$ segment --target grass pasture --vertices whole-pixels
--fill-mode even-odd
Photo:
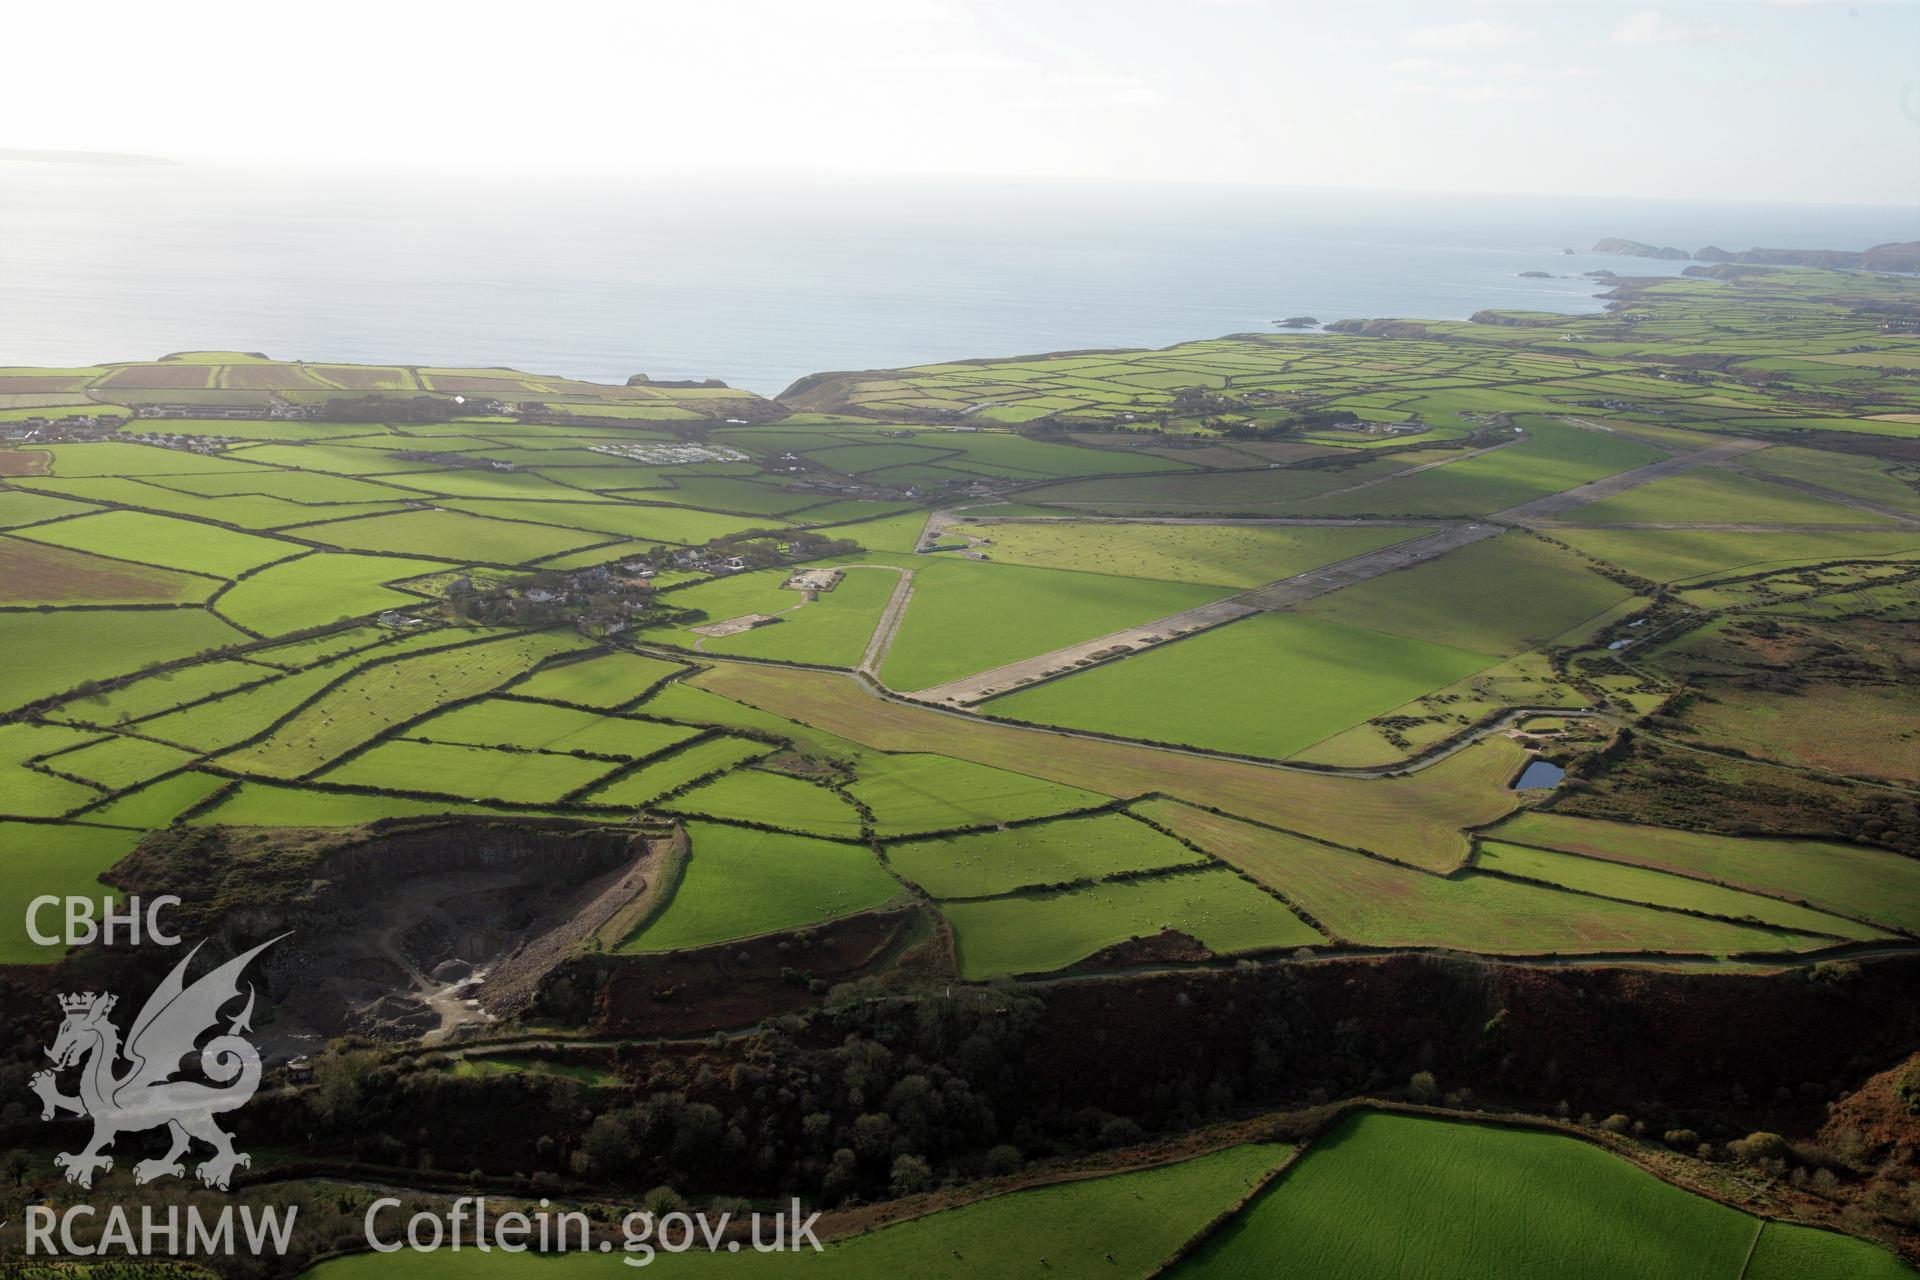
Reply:
[[[1676,1187],[1595,1146],[1561,1135],[1365,1111],[1350,1117],[1312,1146],[1306,1156],[1169,1274],[1179,1280],[1242,1280],[1284,1274],[1340,1280],[1464,1280],[1468,1277],[1533,1276],[1570,1280],[1662,1280],[1739,1274],[1760,1224],[1757,1219]],[[1807,1274],[1804,1280],[1840,1280],[1837,1272]]]
[[[1537,845],[1644,867],[1802,901],[1815,908],[1872,921],[1913,934],[1920,933],[1920,863],[1887,851],[1815,840],[1744,837],[1650,827],[1531,811],[1522,813],[1487,834],[1493,839]]]
[[[1674,521],[1704,522],[1868,525],[1894,522],[1874,512],[1828,500],[1754,476],[1716,468],[1702,469],[1658,480],[1581,508],[1573,518],[1580,523],[1628,523]]]
[[[49,767],[92,783],[107,791],[118,792],[192,763],[193,753],[160,743],[136,738],[115,736],[59,754],[44,763]]]
[[[486,693],[550,657],[586,643],[578,637],[567,633],[542,632],[513,635],[372,665],[352,675],[273,729],[265,738],[222,757],[221,763],[234,770],[272,778],[291,779],[306,775],[374,737],[447,704]]]
[[[432,557],[447,561],[512,566],[568,552],[608,539],[601,535],[537,524],[485,518],[450,509],[408,511],[302,526],[290,531],[323,544],[349,550]]]
[[[237,624],[266,635],[278,635],[351,617],[421,605],[419,598],[381,584],[439,571],[449,566],[433,561],[383,556],[317,553],[267,567],[234,584],[219,597],[218,610]]]
[[[296,544],[150,513],[116,510],[35,527],[18,536],[116,559],[229,578],[269,563],[299,554],[302,549]]]
[[[1209,868],[1145,878],[1109,881],[1062,891],[1040,892],[941,904],[940,909],[953,926],[958,967],[963,978],[975,980],[1060,970],[1110,946],[1172,930],[1191,935],[1219,956],[1320,944],[1327,940],[1279,902],[1226,869]]]
[[[205,801],[229,784],[228,780],[210,774],[188,771],[164,777],[85,811],[80,817],[88,823],[121,827],[143,832],[167,826],[177,817]]]
[[[1101,574],[954,560],[916,563],[912,598],[880,676],[889,687],[904,690],[922,689],[1175,613],[1231,594],[1227,589],[1193,584],[1138,581]]]
[[[935,897],[945,899],[983,897],[1035,886],[1052,886],[1134,872],[1198,865],[1204,857],[1146,824],[1116,812],[1021,825],[1017,827],[946,835],[888,844],[888,860],[896,871]]]
[[[1163,800],[1137,805],[1137,811],[1278,890],[1342,941],[1371,946],[1460,948],[1487,954],[1585,954],[1665,951],[1721,954],[1815,948],[1832,943],[1829,939],[1690,916],[1471,873],[1442,876],[1370,858],[1307,839]]]
[[[1920,555],[1920,530],[1876,532],[1850,531],[1774,533],[1685,530],[1631,530],[1558,528],[1551,536],[1589,555],[1631,572],[1657,581],[1675,583],[1722,573],[1751,573],[1803,563],[1856,558],[1897,558]]]
[[[1510,532],[1315,599],[1300,607],[1300,614],[1473,652],[1506,657],[1537,646],[1631,597],[1631,592],[1588,568],[1586,562],[1541,540]]]
[[[1469,851],[1462,829],[1490,823],[1512,811],[1517,801],[1507,787],[1526,755],[1505,738],[1488,738],[1408,776],[1368,779],[1279,770],[1251,763],[1178,754],[1128,743],[1058,737],[1006,724],[977,721],[879,699],[848,678],[828,673],[742,664],[720,664],[669,688],[716,694],[818,731],[883,751],[937,753],[1127,798],[1161,792],[1442,871],[1458,865]]]
[[[655,491],[647,490],[642,495],[649,503],[576,501],[562,504],[479,499],[455,500],[442,504],[451,510],[504,521],[536,523],[599,535],[590,540],[597,542],[618,538],[653,544],[682,545],[703,543],[711,539],[782,524],[782,520],[715,513],[688,507],[649,504]]]
[[[84,744],[98,735],[65,726],[19,722],[0,725],[0,816],[49,818],[61,815],[99,798],[100,793],[91,787],[26,766],[33,758]]]
[[[1103,522],[1039,521],[1028,523],[961,523],[949,527],[948,535],[987,539],[984,551],[994,562],[1249,589],[1429,532],[1420,528],[1271,527],[1223,525],[1132,524]]]
[[[900,894],[900,886],[862,846],[693,820],[686,825],[692,850],[684,873],[667,906],[619,949],[628,952],[654,952],[704,946],[816,923],[880,906]]]
[[[473,800],[492,800],[529,805],[554,804],[572,792],[587,787],[616,768],[612,762],[537,752],[515,752],[407,739],[382,741],[318,775],[316,781],[333,785],[367,787],[395,791],[433,793]]]
[[[1631,865],[1555,851],[1488,841],[1476,852],[1475,867],[1600,896],[1703,913],[1730,920],[1751,920],[1785,929],[1852,940],[1886,939],[1889,934],[1867,925],[1769,897]]]
[[[859,763],[859,777],[846,791],[872,811],[876,835],[886,837],[1021,820],[1099,806],[1109,801],[1109,796],[967,761],[931,754],[873,755]]]
[[[0,822],[0,912],[11,924],[0,932],[0,964],[32,964],[57,962],[65,948],[33,944],[23,925],[30,900],[43,895],[101,898],[120,896],[100,883],[97,877],[131,851],[144,833],[92,825]],[[43,928],[55,928],[54,912],[46,913]]]
[[[74,689],[85,681],[99,681],[127,675],[152,663],[180,659],[206,650],[242,642],[247,638],[202,609],[92,610],[80,612],[0,612],[0,651],[7,659],[0,667],[0,711]]]
[[[784,774],[742,768],[680,794],[663,803],[660,808],[673,813],[731,819],[761,824],[814,835],[850,839],[859,837],[862,824],[857,810],[841,796],[829,788]]]
[[[625,772],[598,787],[583,798],[587,804],[641,807],[664,795],[710,775],[718,774],[769,754],[776,748],[753,740],[722,734],[706,738],[647,762],[639,769]]]
[[[437,715],[406,730],[407,736],[437,742],[555,753],[582,752],[637,761],[694,737],[698,729],[613,716],[509,698],[486,698]]]
[[[1423,641],[1289,613],[1262,613],[1078,673],[989,700],[987,714],[1025,721],[1277,759],[1288,757],[1324,739],[1492,664],[1486,656]]]
[[[445,814],[506,814],[515,810],[459,800],[433,800],[349,791],[335,791],[251,781],[240,783],[214,806],[191,820],[196,825],[216,825],[294,827],[335,827],[356,826],[386,818],[434,816]]]
[[[685,669],[682,665],[630,652],[615,652],[578,661],[546,667],[511,686],[510,692],[519,697],[547,700],[606,711],[635,701],[668,676]]]

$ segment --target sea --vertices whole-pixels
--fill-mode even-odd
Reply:
[[[0,366],[82,365],[199,349],[232,349],[307,360],[506,367],[601,381],[713,377],[768,395],[811,373],[1073,349],[1150,346],[1256,330],[1290,316],[1463,318],[1485,307],[1577,313],[1599,309],[1587,270],[1674,274],[1687,263],[1593,255],[1591,245],[1607,235],[1677,246],[1858,248],[1920,237],[1920,209],[1212,186],[1051,183],[1026,180],[635,177],[248,170],[191,164],[93,164],[0,159]]]

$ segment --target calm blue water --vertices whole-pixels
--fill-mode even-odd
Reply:
[[[1561,781],[1565,772],[1563,768],[1543,759],[1536,758],[1529,762],[1513,784],[1514,790],[1551,789]]]
[[[109,167],[0,161],[0,364],[78,364],[201,348],[257,350],[291,359],[501,365],[595,379],[713,376],[768,394],[809,372],[1082,347],[1155,345],[1262,328],[1285,316],[1461,318],[1485,306],[1591,311],[1592,281],[1517,279],[1523,270],[1673,272],[1686,264],[1558,253],[1612,234],[1683,247],[1776,245],[1848,248],[1920,236],[1920,210],[1695,204],[1197,187],[1124,188],[1013,183],[648,183],[503,175],[456,177],[232,173],[193,167]]]

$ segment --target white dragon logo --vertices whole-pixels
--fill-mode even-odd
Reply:
[[[203,1184],[226,1191],[235,1168],[250,1166],[250,1156],[234,1151],[231,1137],[215,1124],[214,1117],[243,1106],[258,1089],[262,1067],[258,1050],[239,1033],[249,1031],[255,996],[249,985],[246,1007],[200,1050],[200,1069],[211,1083],[173,1080],[203,1034],[218,1025],[221,1009],[240,995],[239,975],[276,937],[234,958],[187,986],[183,974],[200,948],[197,944],[160,984],[133,1022],[123,1046],[109,1017],[117,997],[89,992],[60,996],[65,1018],[48,1053],[55,1067],[35,1074],[29,1084],[42,1100],[44,1120],[64,1111],[92,1117],[96,1128],[84,1151],[55,1155],[68,1180],[89,1188],[96,1173],[112,1170],[113,1156],[104,1153],[120,1134],[167,1127],[172,1146],[163,1158],[142,1160],[133,1170],[136,1183],[143,1184],[164,1176],[185,1176],[179,1159],[196,1138],[212,1146],[216,1153],[195,1170]],[[82,1063],[78,1096],[61,1094],[55,1072]],[[121,1057],[130,1065],[123,1075],[114,1071]]]

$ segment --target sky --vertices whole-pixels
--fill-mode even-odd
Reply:
[[[955,175],[1920,206],[1920,2],[1745,0],[1647,5],[1596,0],[1419,3],[1384,0],[620,0],[392,0],[289,4],[96,0],[86,5],[24,5],[8,17],[7,109],[0,121],[0,149],[131,152],[196,163],[529,173]]]

